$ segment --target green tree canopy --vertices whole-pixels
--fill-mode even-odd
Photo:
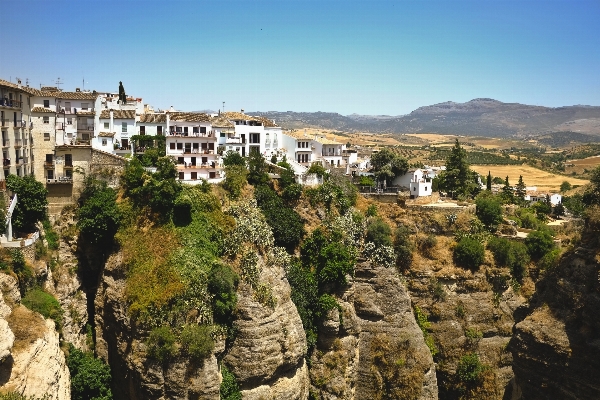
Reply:
[[[491,173],[492,172],[488,171],[488,175],[486,181],[486,190],[491,191],[492,189],[492,180]]]
[[[404,175],[408,170],[408,161],[403,157],[395,153],[390,148],[383,148],[378,152],[373,154],[371,158],[372,171],[379,181],[386,181],[388,185],[391,185],[393,178]]]
[[[521,203],[524,202],[526,193],[526,186],[523,180],[522,174],[521,176],[520,174],[518,182],[515,187],[515,197],[517,197]]]
[[[228,150],[225,154],[223,158],[223,164],[225,167],[233,165],[243,166],[244,167],[246,166],[246,162],[244,158],[237,152],[232,150]]]
[[[595,169],[592,172],[589,186],[585,192],[582,199],[584,204],[589,205],[600,205],[600,166]]]
[[[476,200],[476,215],[481,222],[490,230],[495,230],[498,225],[502,222],[502,208],[499,200],[495,196],[491,196],[483,197],[483,192]]]
[[[477,174],[471,170],[467,160],[467,156],[466,152],[460,145],[457,138],[452,149],[446,160],[446,170],[440,174],[440,190],[445,191],[454,198],[460,195],[473,195],[477,193],[480,188],[477,182]]]
[[[560,192],[563,193],[572,189],[572,185],[567,181],[563,181],[560,187]]]
[[[265,184],[269,181],[269,177],[267,173],[268,170],[266,162],[262,154],[256,150],[252,150],[248,158],[248,183],[255,186]]]
[[[32,175],[22,177],[15,175],[9,175],[6,180],[6,185],[9,190],[17,195],[17,203],[12,216],[12,223],[14,228],[19,231],[26,232],[34,232],[36,223],[47,218],[47,207],[48,203],[47,198],[48,191],[41,182],[37,181]]]
[[[86,178],[85,187],[79,200],[79,208],[77,212],[77,225],[80,230],[81,235],[85,237],[92,243],[106,243],[112,240],[119,227],[120,217],[120,213],[116,203],[116,194],[115,190],[107,186],[106,182],[96,180],[91,178]]]
[[[84,353],[77,349],[73,345],[69,345],[69,352],[67,358],[67,363],[71,377],[71,398],[75,400],[109,400],[113,399],[110,387],[111,379],[110,367],[89,353]]]

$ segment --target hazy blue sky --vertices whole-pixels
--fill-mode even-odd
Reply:
[[[116,92],[122,80],[127,92],[157,107],[187,110],[218,109],[224,100],[226,110],[269,111],[330,111],[344,113],[403,115],[419,107],[445,101],[463,102],[478,97],[489,97],[504,101],[550,106],[581,104],[600,105],[600,1],[555,1],[529,0],[507,1],[348,1],[334,0],[300,1],[221,0],[205,1],[62,1],[0,0],[0,79],[29,78],[30,86],[53,85],[59,76],[66,91],[82,86],[85,76],[85,88]]]

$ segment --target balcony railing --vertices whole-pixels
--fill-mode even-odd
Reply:
[[[208,131],[205,133],[197,133],[199,132],[188,133],[180,131],[177,131],[173,129],[170,129],[169,134],[170,136],[187,137],[214,137],[214,131]]]
[[[226,144],[241,144],[242,142],[241,138],[227,138],[226,140]]]
[[[27,125],[26,121],[20,120],[22,121],[14,121],[14,127],[17,128],[26,128],[27,126]]]
[[[20,139],[15,139],[14,142],[14,147],[21,147],[22,145],[22,140]]]
[[[51,169],[55,167],[53,161],[45,161],[44,164],[44,168],[46,168]]]
[[[3,166],[5,167],[10,166],[11,162],[10,163],[10,159],[4,158],[3,161]]]
[[[65,160],[64,165],[64,167],[68,168],[72,168],[73,167],[73,163],[72,160]]]
[[[79,124],[78,122],[77,126],[77,130],[80,131],[89,131],[93,130],[93,125],[83,124]]]
[[[16,108],[21,108],[22,106],[22,102],[17,100],[4,98],[5,99],[0,99],[0,106]]]
[[[61,177],[51,178],[47,178],[47,183],[50,184],[72,184],[73,182],[73,178],[68,176],[59,176]]]

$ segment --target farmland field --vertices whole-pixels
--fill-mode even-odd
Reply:
[[[566,163],[567,165],[567,172],[574,171],[579,174],[584,173],[584,169],[590,171],[600,166],[600,156],[594,156],[586,158],[577,160],[570,160]]]
[[[562,182],[567,181],[573,185],[586,185],[589,181],[568,176],[558,175],[526,165],[472,165],[471,168],[482,176],[483,181],[490,170],[492,177],[500,177],[503,179],[508,176],[510,185],[515,185],[518,181],[520,175],[522,175],[524,183],[528,186],[537,186],[538,191],[558,192]]]

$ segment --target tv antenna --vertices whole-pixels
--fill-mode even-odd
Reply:
[[[222,104],[223,104],[223,108],[222,109],[224,113],[225,111],[225,101],[223,101]]]
[[[64,83],[59,80],[61,79],[59,76],[55,82],[57,88],[60,89],[60,85]]]

